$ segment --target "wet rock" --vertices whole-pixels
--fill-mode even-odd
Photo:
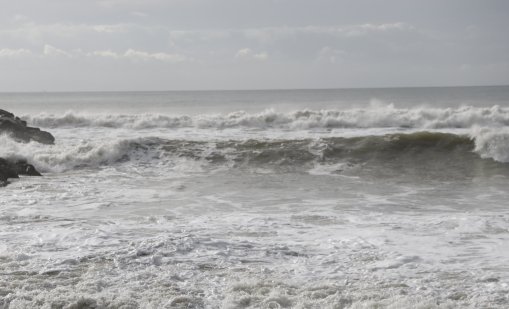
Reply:
[[[44,144],[54,144],[55,138],[48,132],[42,131],[38,128],[32,127],[27,126],[27,122],[20,119],[20,118],[9,112],[0,109],[0,134],[9,134],[13,138],[19,141],[24,142],[28,142],[33,141],[38,142]]]
[[[8,181],[9,178],[18,178],[18,175],[14,169],[13,169],[11,164],[7,162],[8,161],[0,157],[0,187],[6,186],[9,182]]]
[[[32,164],[28,164],[26,160],[19,160],[14,163],[15,172],[16,171],[18,175],[35,176],[42,176],[35,168]]]
[[[42,176],[35,168],[33,165],[29,164],[24,160],[16,160],[16,161],[4,159],[5,158],[0,158],[0,187],[6,186],[9,183],[7,179],[14,178],[19,178],[19,175],[34,176]]]
[[[18,178],[18,174],[14,164],[13,164],[7,160],[2,158],[0,158],[0,175],[3,176],[1,177],[6,179],[11,178]]]
[[[0,134],[7,134],[18,142],[28,142],[33,141],[45,144],[54,144],[55,138],[48,132],[42,131],[38,128],[31,127],[27,126],[27,122],[22,120],[10,112],[0,109]],[[0,158],[0,187],[6,186],[9,183],[7,179],[15,178],[19,178],[19,175],[34,176],[42,176],[33,166],[23,159],[10,159]]]

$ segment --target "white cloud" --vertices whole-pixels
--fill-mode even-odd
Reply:
[[[254,51],[249,48],[246,48],[238,50],[235,56],[237,58],[248,58],[252,59],[261,60],[263,61],[268,59],[268,53],[266,52],[255,53]]]
[[[94,25],[90,26],[90,28],[97,32],[102,33],[124,33],[129,31],[130,26],[126,24],[111,24],[107,25]],[[86,26],[85,29],[86,31]]]
[[[146,28],[132,24],[69,24],[65,23],[39,24],[31,21],[27,21],[12,27],[6,27],[0,28],[0,39],[3,37],[19,40],[24,40],[32,44],[39,44],[54,39],[64,39],[68,40],[78,38],[84,35],[107,35],[127,33],[140,28],[144,29]]]
[[[338,32],[346,35],[347,36],[360,36],[375,32],[404,31],[411,31],[415,30],[415,27],[406,23],[398,22],[397,23],[375,24],[365,24],[353,26],[345,27],[341,29],[337,29]]]
[[[98,50],[89,52],[85,52],[80,49],[66,50],[61,49],[45,43],[41,53],[34,53],[27,49],[10,49],[6,48],[0,49],[0,58],[12,58],[32,55],[39,58],[48,57],[73,58],[78,59],[81,57],[95,57],[115,59],[120,60],[141,61],[145,62],[150,61],[156,61],[168,63],[173,63],[192,62],[193,58],[185,55],[176,53],[154,52],[149,52],[141,50],[129,49],[124,52],[120,53],[110,50]]]
[[[254,57],[255,59],[264,60],[268,59],[268,54],[265,52],[260,52],[262,53],[255,54]]]
[[[124,59],[136,61],[159,61],[168,63],[172,63],[191,62],[193,59],[187,56],[180,54],[173,53],[173,54],[161,52],[152,53],[133,49],[129,49],[123,53],[117,53],[113,51],[109,50],[99,51],[94,51],[86,55],[91,56],[108,58],[117,59]]]
[[[61,49],[59,49],[50,45],[46,44],[43,49],[43,55],[48,56],[54,56],[58,57],[59,56],[68,57],[68,58],[72,57],[71,53],[68,52]]]
[[[347,37],[363,36],[372,33],[378,33],[396,31],[412,31],[416,29],[410,24],[399,22],[395,23],[373,24],[364,24],[341,26],[317,26],[293,27],[275,27],[257,28],[245,29],[241,31],[244,36],[264,42],[276,41],[280,39],[295,38],[303,35],[320,36],[320,35],[349,38]]]
[[[0,49],[0,58],[22,57],[24,56],[31,55],[32,53],[30,50],[26,49],[14,49],[2,48],[4,49]]]
[[[169,38],[173,45],[177,45],[182,42],[189,43],[229,40],[237,40],[241,37],[247,40],[255,40],[261,43],[275,42],[279,40],[296,39],[303,36],[316,37],[349,38],[363,36],[376,33],[382,33],[412,31],[416,29],[412,25],[400,22],[376,24],[371,23],[341,26],[316,26],[312,25],[301,27],[272,27],[233,29],[180,30],[158,25],[145,25],[133,23],[89,24],[62,23],[40,24],[29,20],[25,17],[19,17],[20,23],[10,27],[4,27],[0,29],[0,38],[5,37],[18,40],[25,40],[33,44],[40,44],[50,41],[61,40],[72,41],[83,36],[87,36],[87,44],[93,44],[94,36],[98,39],[104,39],[109,38],[100,36],[130,35],[144,42],[156,38],[162,42]],[[130,13],[144,17],[145,13],[135,11]],[[114,49],[116,46],[107,46]]]
[[[119,54],[116,53],[110,50],[105,50],[103,51],[94,51],[90,53],[88,53],[88,56],[95,56],[99,57],[112,58],[116,59],[120,58]]]
[[[416,29],[410,24],[400,22],[379,24],[365,24],[341,26],[313,26],[313,25],[302,27],[271,27],[236,29],[200,30],[179,30],[158,26],[145,26],[129,23],[105,24],[67,24],[63,23],[47,24],[39,24],[32,22],[26,22],[13,28],[0,30],[0,34],[8,34],[14,37],[21,38],[31,38],[39,36],[71,37],[87,33],[102,33],[106,34],[125,33],[142,30],[148,33],[153,33],[162,30],[169,35],[172,40],[180,40],[196,39],[205,40],[230,38],[236,35],[241,35],[247,38],[256,39],[263,41],[275,40],[282,38],[295,37],[299,35],[324,35],[348,37],[366,35],[370,33],[377,33],[395,31],[412,31]],[[144,13],[136,12],[131,12],[137,16],[146,16]]]
[[[0,49],[0,58],[18,58],[28,56],[33,56],[43,60],[44,57],[65,58],[71,58],[78,59],[82,57],[88,57],[107,58],[115,60],[121,60],[137,62],[142,62],[157,61],[172,64],[188,62],[193,62],[194,59],[186,55],[175,53],[155,52],[153,53],[141,50],[129,49],[124,52],[120,53],[109,50],[100,50],[88,52],[85,52],[79,49],[68,51],[46,44],[43,48],[42,53],[34,53],[27,49],[7,49],[9,48]],[[252,55],[256,57],[260,55]]]
[[[143,61],[154,60],[171,63],[187,62],[192,60],[186,56],[179,54],[172,54],[160,52],[152,53],[132,49],[128,49],[123,55],[123,57],[135,60],[141,60]]]
[[[252,50],[248,48],[243,48],[245,49],[241,49],[236,53],[236,57],[238,58],[248,56],[252,54]]]

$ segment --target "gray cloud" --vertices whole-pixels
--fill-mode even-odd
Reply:
[[[431,0],[426,2],[409,0],[380,1],[372,0],[347,1],[343,0],[261,0],[257,1],[243,0],[104,0],[86,1],[50,0],[46,1],[21,0],[5,4],[0,14],[0,69],[4,72],[0,90],[82,90],[163,89],[355,87],[479,84],[509,84],[509,41],[505,32],[509,25],[509,4],[504,1],[449,0],[445,1]]]

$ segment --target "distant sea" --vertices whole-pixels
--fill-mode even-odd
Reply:
[[[0,107],[55,135],[56,145],[22,144],[0,135],[0,158],[25,158],[45,175],[41,178],[22,178],[0,190],[0,308],[492,308],[507,308],[509,299],[509,86],[473,87],[241,91],[35,93],[0,93]]]

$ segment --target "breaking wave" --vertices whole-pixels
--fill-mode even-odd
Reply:
[[[509,126],[509,109],[498,106],[486,108],[467,106],[455,108],[397,108],[392,104],[381,106],[373,106],[363,109],[337,110],[302,110],[286,113],[279,112],[269,109],[259,113],[249,113],[241,111],[227,114],[212,114],[191,116],[187,115],[177,116],[161,114],[117,115],[91,115],[68,112],[62,115],[42,114],[35,116],[28,116],[22,117],[33,125],[47,128],[74,127],[98,127],[140,129],[159,128],[183,128],[187,127],[219,129],[241,127],[266,129],[265,128],[299,129],[326,128],[383,128],[390,127],[428,129],[459,128],[470,128],[474,126]]]
[[[490,158],[500,162],[509,162],[509,128],[494,129],[477,127],[474,127],[471,132],[471,136],[475,141],[475,152],[479,154],[483,158]]]
[[[495,172],[499,170],[508,171],[509,165],[502,162],[509,162],[509,131],[500,130],[495,131],[484,128],[474,128],[470,135],[459,135],[424,131],[406,134],[401,133],[378,136],[344,137],[337,137],[310,139],[263,139],[216,141],[172,140],[155,137],[122,139],[112,142],[85,141],[73,146],[42,146],[31,143],[25,144],[15,143],[3,135],[2,142],[6,147],[0,149],[0,157],[23,156],[43,171],[63,171],[82,168],[95,168],[132,162],[149,166],[158,164],[160,168],[176,166],[184,161],[195,162],[207,167],[247,168],[258,167],[287,171],[303,171],[316,170],[316,164],[333,168],[333,172],[339,173],[344,171],[355,172],[360,170],[350,167],[357,166],[367,172],[372,171],[389,170],[395,173],[402,170],[426,172],[433,171],[447,175],[452,175],[444,171],[452,170],[471,174],[473,166]]]

